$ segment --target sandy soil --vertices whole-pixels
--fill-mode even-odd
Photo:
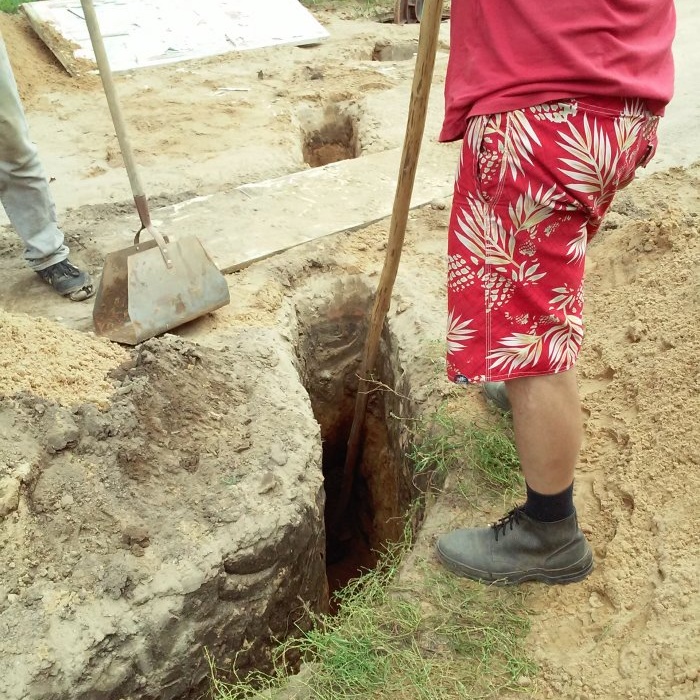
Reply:
[[[579,368],[587,438],[575,492],[583,526],[595,547],[596,567],[588,581],[566,588],[527,587],[534,613],[530,647],[543,672],[530,695],[534,698],[601,699],[697,698],[700,693],[700,539],[695,526],[699,484],[699,385],[700,236],[700,167],[672,170],[635,183],[621,195],[590,253],[587,295],[587,337]],[[317,48],[267,51],[149,71],[119,78],[128,118],[135,126],[135,144],[150,190],[174,201],[185,193],[203,194],[305,168],[299,135],[304,108],[329,102],[358,101],[365,113],[359,138],[365,153],[399,145],[403,129],[402,106],[380,99],[411,79],[412,62],[374,63],[370,60],[376,40],[414,41],[417,31],[322,15],[334,34],[332,41]],[[97,85],[72,81],[29,33],[21,19],[0,17],[0,26],[18,67],[18,80],[28,106],[32,130],[45,156],[60,209],[91,205],[107,218],[122,211],[128,192],[107,113]],[[231,277],[233,305],[183,330],[185,335],[216,347],[233,328],[287,328],[288,303],[313,281],[362,274],[375,285],[383,254],[387,224],[305,247],[261,263]],[[426,345],[442,339],[444,310],[444,240],[448,211],[442,205],[412,213],[392,314],[392,326],[413,362],[414,386],[433,386],[435,365],[426,360]],[[419,547],[428,547],[439,529],[499,515],[472,511],[448,497],[429,514]],[[70,235],[81,255],[100,266],[78,215],[70,215]],[[19,249],[11,233],[0,234],[0,266],[16,265]],[[464,393],[464,411],[482,411],[478,396]],[[3,292],[0,302],[4,308],[16,308],[18,296]],[[249,91],[217,94],[218,87],[246,87]],[[106,381],[108,366],[94,366],[99,381]],[[31,313],[42,314],[40,295]],[[437,92],[445,56],[438,63]]]
[[[23,391],[68,407],[88,402],[100,405],[106,404],[114,390],[114,385],[106,379],[108,374],[126,360],[127,355],[121,348],[103,339],[61,327],[52,322],[23,315],[11,314],[0,309],[0,396],[13,396]]]
[[[277,48],[183,63],[116,76],[117,88],[147,192],[152,195],[166,194],[171,197],[196,190],[200,195],[238,185],[305,169],[301,133],[307,113],[330,103],[371,102],[372,96],[402,84],[412,76],[412,61],[384,62],[370,60],[377,41],[415,43],[418,28],[378,24],[367,20],[343,21],[328,13],[321,18],[332,34],[332,39],[318,46]],[[53,191],[60,209],[130,199],[114,129],[98,79],[71,79],[36,36],[31,33],[23,16],[3,16],[0,25],[27,109],[32,134],[49,174],[54,178]],[[363,120],[360,136],[363,152],[369,153],[400,145],[404,127],[404,101],[389,100],[378,110]],[[219,88],[240,88],[228,93]]]
[[[581,521],[594,546],[596,569],[583,584],[559,589],[533,587],[530,600],[536,612],[531,638],[533,652],[544,671],[539,697],[596,698],[694,698],[699,694],[700,650],[696,642],[700,631],[700,539],[692,522],[697,501],[700,430],[695,416],[700,406],[700,366],[695,349],[699,339],[700,280],[698,276],[700,208],[697,196],[700,170],[696,168],[655,177],[621,195],[600,239],[591,247],[587,283],[587,339],[579,365],[586,439],[575,490]]]
[[[605,233],[591,251],[588,279],[588,336],[580,367],[586,437],[577,488],[582,520],[594,543],[597,569],[583,585],[559,590],[538,590],[535,596],[538,611],[533,634],[553,694],[584,698],[691,698],[699,695],[700,650],[696,641],[700,632],[700,539],[692,522],[697,501],[700,430],[695,417],[700,406],[700,365],[696,351],[699,339],[700,279],[698,275],[700,211],[698,196],[700,171],[697,167],[687,172],[673,172],[653,179],[621,196]]]

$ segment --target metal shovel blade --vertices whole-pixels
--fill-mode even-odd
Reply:
[[[173,266],[167,266],[156,242],[150,241],[109,253],[106,257],[93,311],[93,320],[96,333],[113,341],[129,345],[135,345],[228,304],[230,299],[227,282],[196,236],[190,236],[177,241],[168,241],[168,254]]]

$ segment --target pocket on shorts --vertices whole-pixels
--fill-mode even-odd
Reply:
[[[635,157],[628,163],[625,172],[621,173],[618,183],[617,189],[620,190],[629,185],[634,179],[638,168],[642,167],[646,167],[653,158],[656,152],[658,144],[657,130],[658,124],[658,117],[650,117],[639,136],[637,150]]]
[[[503,172],[503,164],[507,115],[503,114],[492,114],[479,117],[480,121],[478,139],[476,134],[473,142],[474,156],[474,179],[479,193],[485,201],[492,201],[497,197],[501,184]]]
[[[646,136],[646,148],[641,149],[641,156],[637,165],[637,167],[646,167],[656,154],[658,143],[657,126],[658,122],[655,122]]]

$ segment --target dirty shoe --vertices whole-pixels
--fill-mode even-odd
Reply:
[[[511,412],[511,406],[506,389],[505,382],[485,382],[482,386],[482,392],[488,401],[494,405],[500,410],[506,413]]]
[[[68,297],[74,301],[83,301],[94,295],[94,287],[90,276],[87,272],[82,271],[67,260],[64,260],[41,270],[36,271],[40,278],[53,288],[59,295]]]
[[[515,584],[527,581],[540,581],[551,584],[575,582],[584,579],[593,568],[591,549],[579,527],[575,513],[560,521],[548,523],[536,521],[527,516],[520,506],[489,527],[460,529],[443,536],[437,542],[437,553],[444,565],[454,573],[473,579],[502,584]]]

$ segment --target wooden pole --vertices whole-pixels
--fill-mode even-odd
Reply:
[[[376,364],[382,331],[390,304],[391,296],[399,265],[424,129],[438,43],[439,31],[442,15],[443,0],[426,0],[420,25],[419,44],[400,168],[391,221],[385,260],[369,321],[368,334],[359,371],[359,383],[351,429],[349,436],[339,499],[335,512],[336,523],[343,516],[349,502],[356,469],[359,458],[368,400],[368,382]]]

